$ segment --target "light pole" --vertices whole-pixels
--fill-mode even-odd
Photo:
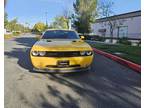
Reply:
[[[46,27],[48,27],[47,18],[47,16],[48,12],[46,10],[45,14],[46,20]]]
[[[68,20],[68,25],[70,31],[71,29],[71,17],[69,17]]]

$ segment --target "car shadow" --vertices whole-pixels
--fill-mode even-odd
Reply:
[[[18,59],[17,62],[18,65],[23,68],[27,70],[32,70],[32,65],[30,59],[30,50],[33,45],[37,40],[36,38],[32,37],[19,37],[21,38],[16,38],[12,41],[14,41],[18,44],[16,45],[19,46],[18,48],[16,47],[11,50],[13,51],[5,51],[4,54],[6,56],[9,58],[14,58]]]
[[[28,47],[32,47],[33,45],[37,40],[35,37],[21,37],[19,38],[15,38],[14,41],[17,42],[17,45],[22,46]]]

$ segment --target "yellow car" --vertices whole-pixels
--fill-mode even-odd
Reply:
[[[71,30],[48,30],[41,36],[40,40],[35,43],[31,49],[30,54],[31,61],[33,65],[35,71],[44,72],[73,72],[84,71],[89,70],[93,59],[93,51],[91,47],[87,43],[83,41],[82,37],[80,38],[76,32]]]

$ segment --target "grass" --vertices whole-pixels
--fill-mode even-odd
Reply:
[[[22,33],[17,32],[13,32],[14,37],[15,36],[18,36]]]
[[[12,34],[4,34],[4,39],[10,39],[14,37],[15,36],[20,36],[21,33],[17,32],[13,32]]]
[[[130,61],[135,62],[133,63],[141,64],[141,47],[136,46],[124,45],[121,44],[117,45],[102,44],[97,43],[99,44],[92,44],[92,47],[96,48],[109,53],[113,54],[117,52],[122,53],[121,55],[116,55]]]
[[[5,34],[4,37],[4,39],[10,39],[14,36],[11,34]]]

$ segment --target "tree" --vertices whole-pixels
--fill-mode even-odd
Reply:
[[[92,24],[95,20],[97,15],[96,6],[97,8],[97,0],[76,0],[76,1],[73,5],[75,11],[75,15],[74,13],[72,17],[73,19],[73,27],[80,33],[84,33],[82,34],[86,33],[90,33],[91,31],[91,22]]]
[[[39,22],[35,24],[33,28],[34,31],[39,32],[43,32],[44,31],[46,27],[44,23],[40,22]]]
[[[11,31],[16,31],[17,19],[18,18],[16,18],[12,20],[7,23],[6,28]]]
[[[72,15],[70,10],[68,9],[64,9],[63,11],[63,15],[67,20],[66,19],[67,26],[70,30],[71,28],[71,21],[72,17],[70,16]]]
[[[11,29],[14,31],[18,30],[17,29],[16,25],[17,27],[17,21],[18,23],[17,18],[16,18],[14,19],[10,22],[11,24]]]
[[[4,14],[4,27],[5,29],[8,23],[8,16],[6,12]]]
[[[51,28],[60,29],[68,29],[68,25],[67,22],[68,24],[68,19],[63,16],[58,16],[54,18],[54,22],[50,25]]]
[[[102,18],[104,17],[106,20],[106,24],[108,24],[110,28],[110,32],[111,40],[110,40],[112,43],[113,39],[113,34],[114,30],[119,26],[117,25],[123,25],[121,24],[125,21],[123,19],[119,19],[119,20],[114,17],[109,17],[112,16],[114,14],[113,9],[114,2],[111,0],[101,0],[98,5],[98,8],[97,8],[99,16]]]
[[[12,19],[14,20],[8,21],[7,16],[7,15],[5,12],[4,25],[6,29],[11,31],[12,32],[21,32],[30,31],[29,27],[27,25],[27,27],[22,24],[18,23],[18,19],[16,18]]]

